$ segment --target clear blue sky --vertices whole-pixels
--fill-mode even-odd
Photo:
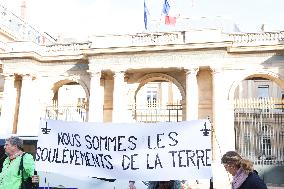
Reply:
[[[91,33],[101,33],[105,34],[114,33],[132,33],[144,31],[143,12],[143,4],[144,0],[27,0],[27,17],[28,21],[42,30],[52,34],[61,33],[64,35],[87,35]],[[258,31],[262,24],[266,24],[267,28],[271,30],[284,30],[284,15],[283,10],[284,4],[284,0],[169,0],[171,8],[176,14],[180,14],[180,17],[196,18],[203,17],[215,17],[220,16],[224,18],[230,19],[234,22],[239,25],[240,29],[244,31]],[[150,13],[150,19],[158,20],[161,19],[161,11],[164,0],[146,0],[147,5]],[[20,0],[0,0],[1,4],[4,4],[19,15]]]

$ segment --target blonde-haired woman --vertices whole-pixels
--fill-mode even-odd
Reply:
[[[227,151],[223,156],[221,160],[221,161],[225,168],[227,172],[229,172],[233,177],[232,185],[232,189],[267,189],[266,185],[263,181],[258,175],[256,171],[253,168],[253,163],[250,161],[241,157],[237,152],[233,151]]]

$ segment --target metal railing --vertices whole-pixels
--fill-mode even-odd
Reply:
[[[257,165],[284,165],[284,104],[281,99],[266,98],[268,99],[254,99],[236,100],[235,103],[234,116],[235,114],[235,129],[236,139],[235,137],[236,148],[241,154],[250,159]]]
[[[86,122],[87,111],[85,106],[47,106],[45,112],[45,118],[57,120],[69,121],[73,121]]]
[[[150,123],[163,122],[177,122],[182,121],[182,105],[180,104],[174,104],[162,105],[158,103],[147,103],[149,104],[141,105],[131,105],[130,108],[132,112],[132,117],[138,122]]]

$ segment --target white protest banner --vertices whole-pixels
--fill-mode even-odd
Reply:
[[[65,174],[76,174],[82,176],[115,179],[142,180],[146,181],[165,180],[210,179],[212,175],[211,168],[211,126],[209,120],[200,120],[185,122],[157,123],[153,124],[135,123],[111,123],[107,124],[99,123],[90,123],[68,122],[42,119],[40,125],[41,131],[38,138],[36,160],[36,167],[38,171],[51,172]]]

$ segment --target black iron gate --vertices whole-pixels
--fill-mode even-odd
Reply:
[[[163,122],[177,122],[182,121],[182,105],[180,104],[175,104],[165,105],[155,104],[151,103],[143,106],[141,105],[138,106],[136,105],[131,106],[132,115],[134,119],[138,122],[150,123]]]
[[[234,112],[235,116],[235,138],[236,150],[246,157],[254,162],[255,168],[259,171],[266,183],[279,184],[284,184],[284,111],[282,101],[278,99],[248,99],[236,100]]]

